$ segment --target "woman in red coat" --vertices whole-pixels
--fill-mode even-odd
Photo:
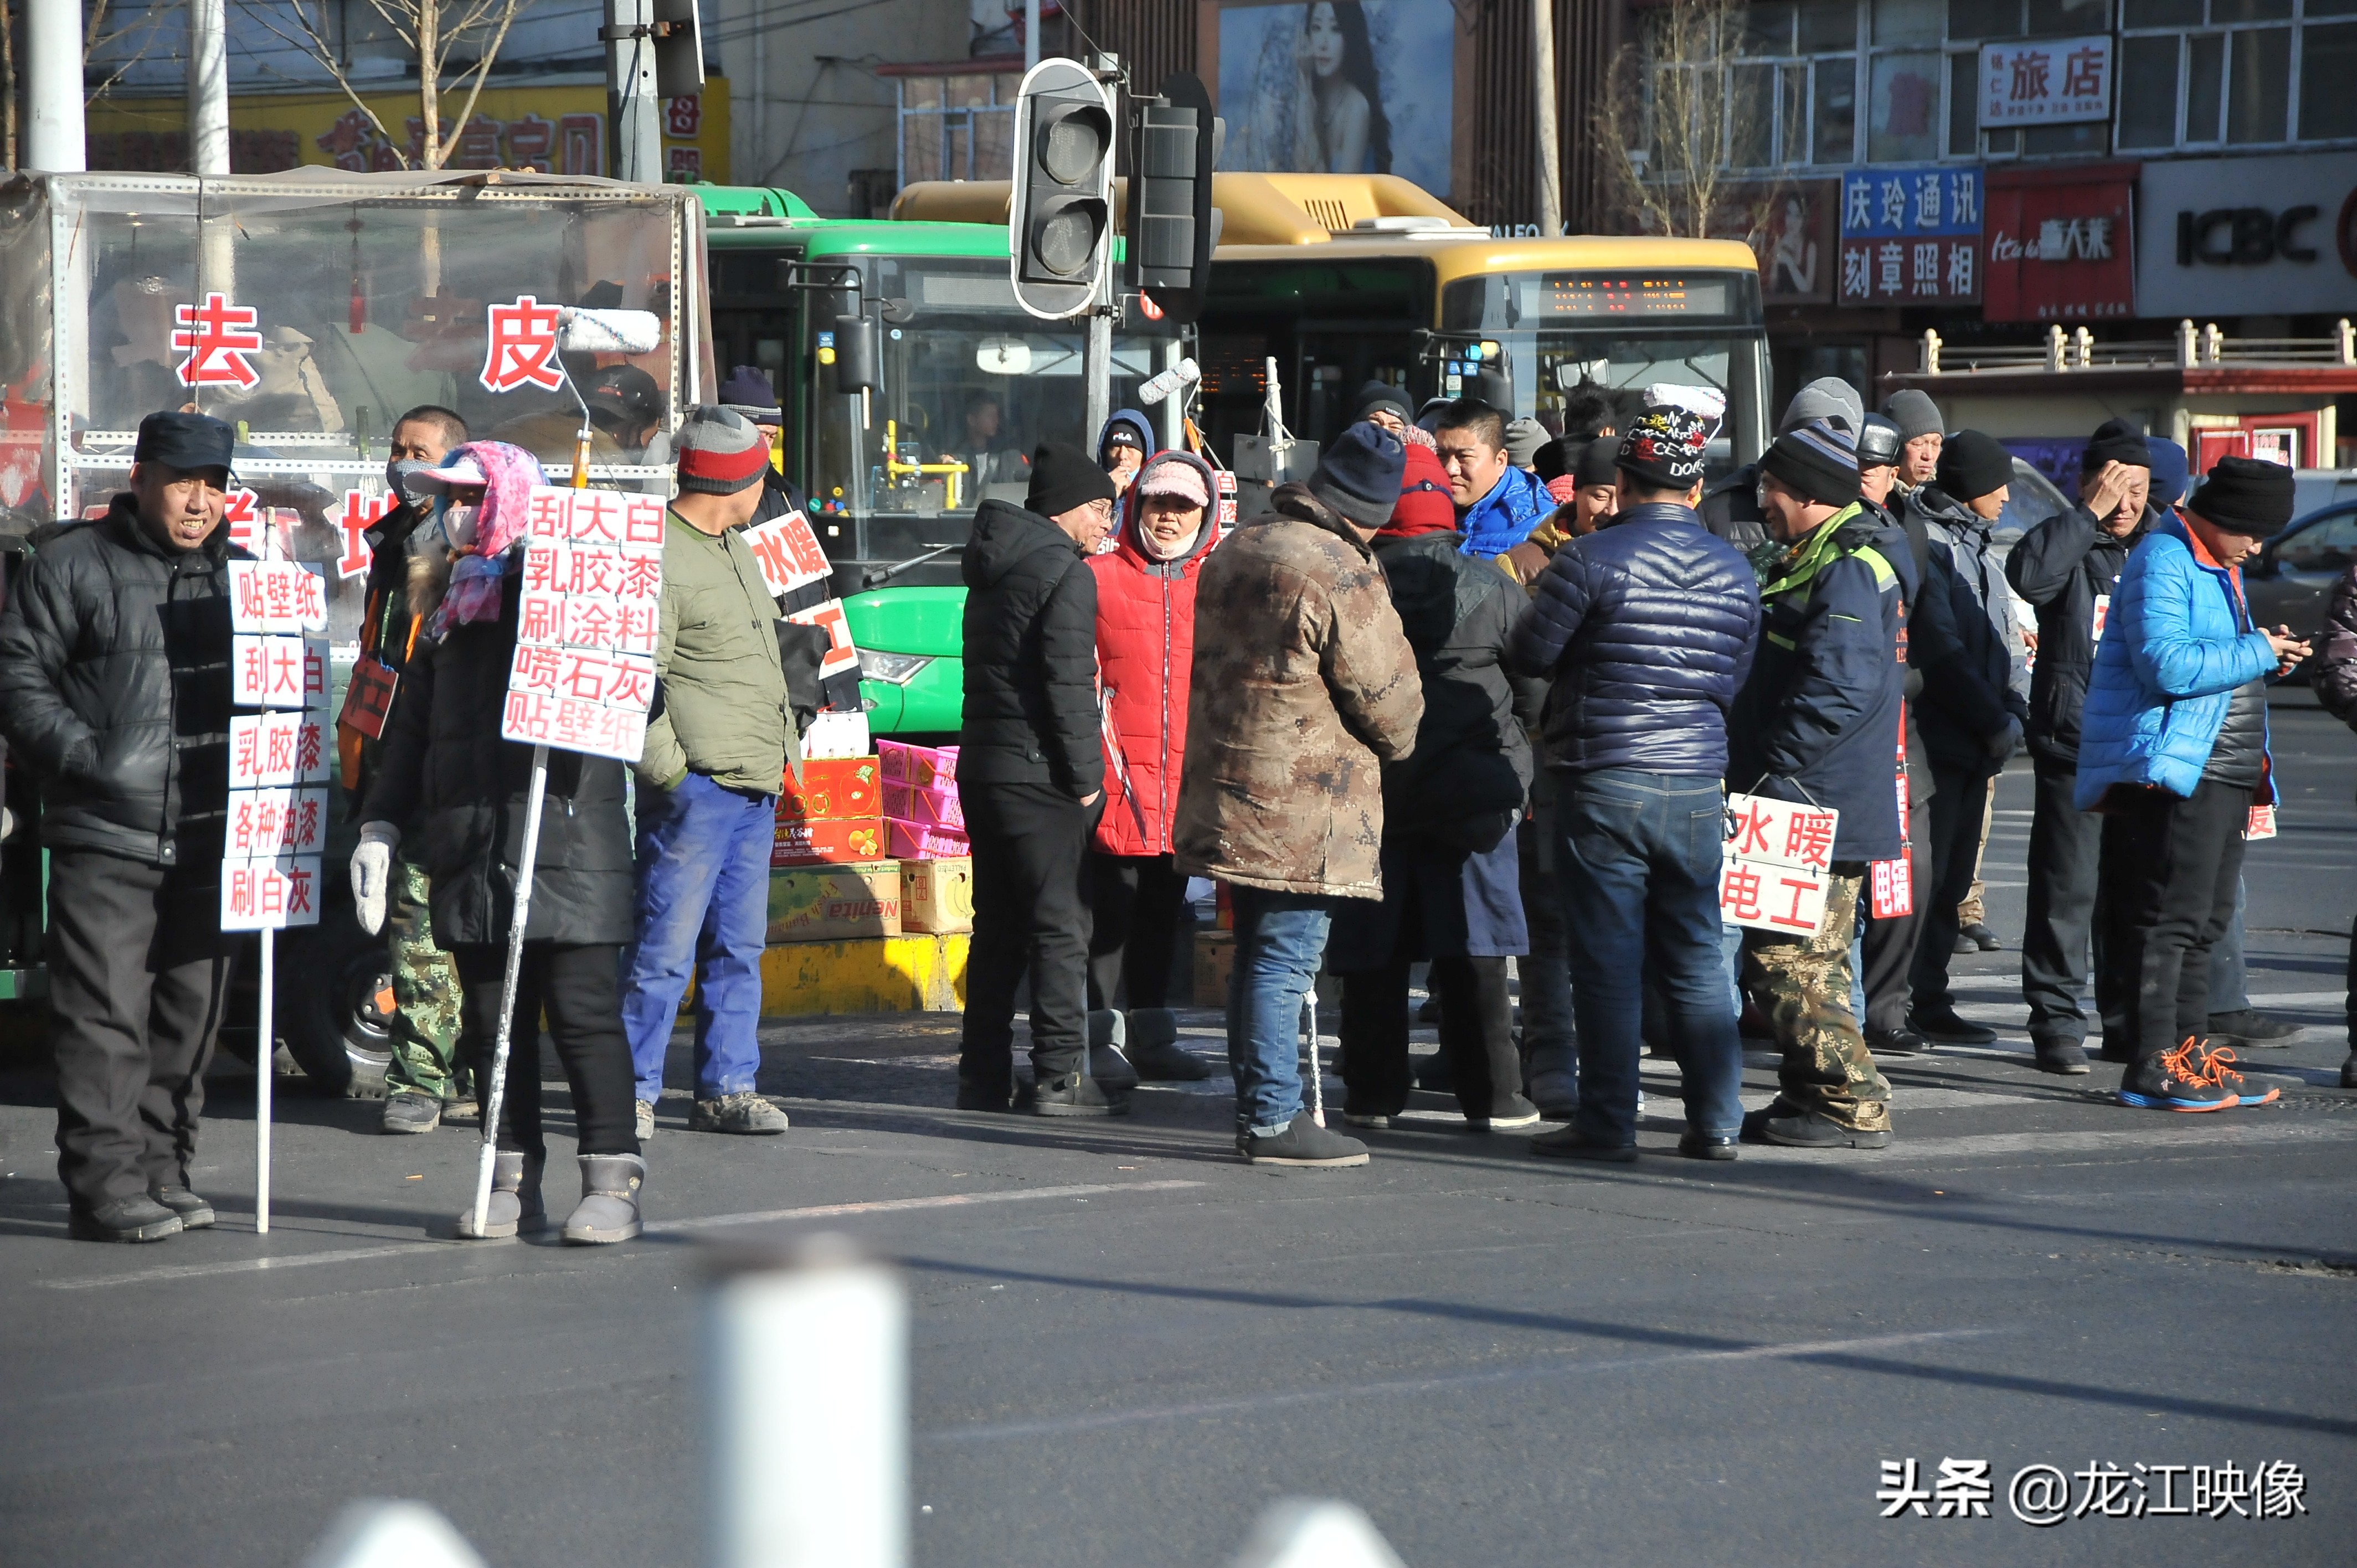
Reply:
[[[1145,1079],[1203,1079],[1212,1069],[1177,1046],[1177,1020],[1168,1004],[1177,931],[1186,879],[1174,869],[1170,832],[1181,777],[1193,648],[1195,595],[1200,565],[1218,532],[1211,520],[1216,484],[1211,467],[1187,452],[1170,449],[1147,461],[1126,497],[1116,547],[1089,561],[1097,579],[1097,654],[1108,728],[1106,801],[1083,872],[1083,890],[1093,914],[1089,981],[1092,1046],[1115,1045]],[[1125,982],[1127,1018],[1109,1009]]]

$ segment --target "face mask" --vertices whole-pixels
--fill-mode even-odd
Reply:
[[[442,514],[442,528],[445,535],[453,549],[467,549],[474,543],[479,506],[475,503],[448,502],[445,505]]]
[[[417,459],[388,460],[385,466],[385,478],[388,490],[397,499],[404,500],[408,499],[408,492],[404,487],[404,479],[414,474],[432,468],[435,465]]]

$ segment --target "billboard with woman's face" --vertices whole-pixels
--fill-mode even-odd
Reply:
[[[1314,4],[1226,5],[1219,13],[1219,110],[1228,127],[1222,168],[1243,171],[1396,174],[1443,198],[1449,192],[1455,21],[1450,0],[1317,0]]]

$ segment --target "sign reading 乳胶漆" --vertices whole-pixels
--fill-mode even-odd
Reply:
[[[636,761],[643,752],[645,726],[655,687],[653,659],[661,619],[663,502],[653,497],[543,486],[531,492],[516,647],[502,719],[505,738]]]

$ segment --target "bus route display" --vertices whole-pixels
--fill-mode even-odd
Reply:
[[[1543,319],[1581,319],[1599,317],[1727,317],[1732,309],[1729,284],[1726,280],[1691,281],[1680,276],[1657,274],[1619,275],[1592,272],[1543,273],[1536,303]]]

